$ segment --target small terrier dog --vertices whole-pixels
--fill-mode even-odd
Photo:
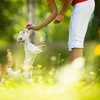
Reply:
[[[18,79],[19,79],[23,76],[24,76],[24,80],[31,79],[32,79],[32,65],[36,57],[37,53],[38,53],[42,52],[41,47],[42,49],[45,45],[36,46],[30,42],[28,38],[29,38],[29,34],[30,32],[26,27],[22,33],[22,30],[19,34],[17,41],[18,43],[22,42],[24,47],[25,53],[25,57],[23,69],[19,71],[14,71],[10,68],[8,69],[8,73],[11,78],[15,77],[14,76]]]

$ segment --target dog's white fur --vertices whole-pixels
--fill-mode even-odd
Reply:
[[[31,69],[32,71],[32,65],[34,61],[37,54],[38,53],[42,52],[41,48],[45,46],[44,45],[36,46],[31,43],[28,38],[29,36],[29,32],[31,32],[27,29],[24,29],[23,33],[22,30],[19,34],[17,42],[20,43],[18,42],[22,42],[24,46],[25,54],[25,58],[24,62],[23,71],[21,75],[21,71],[15,72],[14,70],[13,72],[11,68],[8,69],[8,72],[10,76],[11,77],[15,75],[16,76],[18,74],[20,74],[21,77],[23,75],[25,80],[30,79],[28,78],[32,78],[32,74]]]

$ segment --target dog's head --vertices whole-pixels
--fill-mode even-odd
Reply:
[[[19,34],[17,41],[18,43],[23,42],[28,38],[29,35],[29,31],[26,27],[22,33],[22,30]]]

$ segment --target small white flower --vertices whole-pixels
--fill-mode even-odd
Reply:
[[[92,75],[96,74],[94,72],[90,72],[91,76]]]
[[[57,57],[56,56],[52,56],[51,59],[52,61],[56,61]]]

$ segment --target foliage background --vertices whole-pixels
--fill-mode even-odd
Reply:
[[[0,4],[0,20],[1,18],[0,27],[0,63],[4,65],[7,61],[7,56],[6,58],[7,53],[6,49],[10,49],[14,57],[14,60],[19,60],[20,63],[23,63],[24,59],[24,52],[23,48],[21,44],[17,44],[16,40],[20,31],[24,30],[25,27],[27,22],[27,15],[28,11],[27,4],[27,0],[3,0]],[[60,54],[61,52],[61,59],[67,59],[68,62],[68,50],[67,45],[68,39],[69,27],[70,19],[72,11],[72,7],[70,7],[65,16],[64,21],[57,25],[56,26],[53,22],[51,23],[47,26],[40,30],[36,32],[35,33],[35,43],[36,45],[45,44],[46,46],[44,49],[44,53],[39,54],[39,55],[34,63],[36,65],[38,61],[41,64],[45,64],[45,62],[49,62],[51,58],[51,56],[57,56],[59,52]],[[95,44],[94,48],[92,50],[93,53],[95,48],[100,42],[100,15],[99,11],[100,7],[99,8],[100,2],[99,0],[95,0],[96,5],[95,10],[91,18],[88,29],[87,34],[85,39],[85,43],[84,56],[87,57],[86,53],[85,52],[89,49],[87,45],[90,43],[91,45],[93,42],[93,46]],[[50,12],[47,2],[44,0],[37,0],[36,3],[36,25],[37,25],[43,21],[48,15]],[[59,12],[62,6],[63,6],[63,2],[56,0],[58,7]],[[46,55],[45,56],[44,58],[41,62],[42,56]],[[20,55],[22,56],[19,56]],[[66,63],[66,60],[65,61]]]
[[[39,31],[35,32],[35,45],[45,44],[46,45],[44,49],[43,48],[43,53],[38,54],[33,64],[34,67],[32,71],[33,75],[32,82],[27,83],[23,79],[23,78],[19,80],[13,80],[8,76],[7,72],[7,68],[10,67],[14,69],[12,70],[17,70],[21,69],[22,66],[23,68],[24,58],[24,50],[22,44],[18,44],[17,42],[17,38],[20,31],[23,31],[27,23],[28,6],[27,1],[29,0],[3,0],[0,4],[0,95],[0,100],[20,100],[18,99],[25,100],[29,99],[32,100],[68,100],[100,100],[100,45],[100,12],[99,14],[100,6],[100,0],[95,0],[96,5],[95,10],[92,16],[91,17],[88,29],[85,40],[84,49],[85,65],[81,68],[83,69],[76,69],[72,66],[67,64],[68,62],[68,53],[69,55],[67,44],[68,40],[69,26],[72,9],[72,7],[70,7],[66,14],[63,22],[57,25],[53,24],[53,22]],[[48,15],[50,13],[48,5],[45,0],[36,0],[36,20],[34,16],[33,18],[37,21],[36,22],[37,25],[43,21]],[[56,0],[58,6],[59,12],[63,4],[63,2]],[[60,74],[60,76],[63,76],[64,74],[67,75],[65,78],[58,79]],[[74,81],[72,82],[64,82],[70,80]],[[76,66],[81,65],[80,63],[77,63]],[[62,70],[63,70],[62,73],[58,73]],[[82,77],[80,79],[76,79],[80,77],[78,76]]]

